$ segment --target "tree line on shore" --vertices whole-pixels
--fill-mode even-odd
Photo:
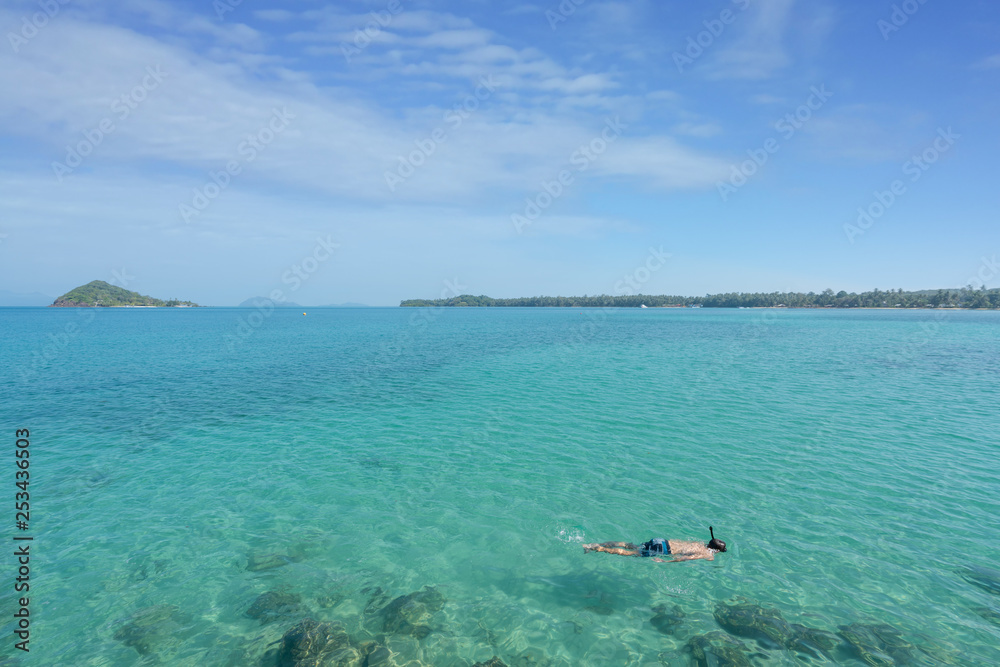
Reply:
[[[858,294],[828,289],[820,293],[775,292],[767,293],[728,293],[695,297],[660,295],[629,295],[617,296],[605,295],[574,297],[529,297],[498,299],[486,296],[464,295],[435,300],[415,299],[401,301],[401,307],[617,307],[625,308],[660,307],[752,308],[756,307],[829,308],[949,308],[1000,309],[1000,289],[970,288],[914,291],[894,290],[875,290]]]

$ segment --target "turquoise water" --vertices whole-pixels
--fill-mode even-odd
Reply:
[[[0,627],[0,657],[18,655],[24,665],[259,665],[266,648],[304,616],[343,623],[355,645],[379,640],[395,654],[391,664],[468,665],[497,656],[507,665],[695,665],[700,635],[721,632],[716,605],[743,601],[778,611],[785,621],[828,632],[839,644],[812,656],[744,628],[729,664],[866,664],[844,639],[885,623],[899,631],[894,654],[869,654],[869,664],[999,664],[1000,653],[1000,312],[895,311],[464,309],[332,309],[253,316],[252,309],[108,310],[0,309],[0,422],[12,481],[14,429],[31,429],[32,636],[30,658],[13,649],[13,622]],[[655,538],[707,540],[710,523],[730,548],[714,560],[675,564],[583,552],[581,542]],[[420,618],[426,637],[388,630],[386,602],[432,586],[444,599]],[[263,624],[244,612],[268,590],[300,596],[287,617]],[[13,583],[1,586],[3,609],[14,608]],[[661,610],[677,623],[652,622]],[[700,664],[728,664],[710,654]]]

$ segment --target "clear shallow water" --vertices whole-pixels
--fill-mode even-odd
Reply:
[[[713,615],[719,602],[746,598],[779,611],[787,621],[835,633],[848,624],[891,624],[912,647],[898,664],[1000,664],[1000,581],[968,568],[1000,568],[1000,313],[872,311],[662,311],[331,309],[275,313],[241,339],[236,324],[254,310],[108,310],[90,318],[69,309],[0,309],[0,425],[12,448],[15,428],[32,430],[32,651],[26,665],[250,665],[298,619],[262,624],[244,614],[259,594],[274,590],[297,594],[313,619],[341,621],[357,643],[383,637],[384,614],[368,613],[395,597],[435,585],[445,600],[424,638],[392,634],[385,640],[399,664],[466,665],[498,655],[508,665],[687,665],[694,659],[686,647],[698,635],[722,630]],[[731,548],[712,562],[668,564],[582,552],[580,543],[605,540],[706,539],[709,523]],[[802,654],[742,637],[756,664],[802,664]],[[672,635],[659,632],[650,620],[661,607],[684,614]],[[806,662],[865,664],[845,648]],[[247,564],[267,558],[282,566],[251,572]],[[135,612],[155,605],[174,605],[148,613],[129,631]],[[11,586],[3,586],[3,607],[13,607]],[[15,655],[8,638],[0,656]]]

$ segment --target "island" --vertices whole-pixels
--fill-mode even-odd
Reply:
[[[189,301],[169,300],[162,300],[139,294],[98,280],[76,288],[56,299],[49,307],[199,307],[194,303]]]
[[[891,290],[884,291],[877,289],[859,294],[828,289],[818,294],[813,292],[805,293],[778,292],[766,293],[728,293],[695,297],[656,295],[607,295],[575,297],[547,297],[493,298],[486,296],[465,295],[433,300],[415,299],[401,301],[400,307],[563,307],[584,308],[593,307],[638,308],[670,307],[709,308],[944,308],[967,309],[1000,309],[1000,289],[969,288],[915,291]]]
[[[240,303],[237,307],[242,308],[264,308],[271,307],[282,308],[301,309],[303,306],[294,302],[286,301],[275,301],[262,297],[252,297]]]

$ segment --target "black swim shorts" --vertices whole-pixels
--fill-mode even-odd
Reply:
[[[655,538],[642,544],[640,555],[643,557],[647,557],[661,555],[669,555],[670,553],[669,543],[666,539],[660,538]]]

